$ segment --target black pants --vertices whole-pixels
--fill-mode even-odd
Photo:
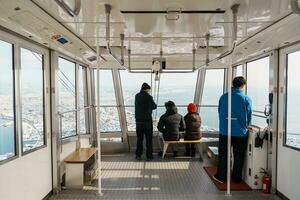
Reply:
[[[196,150],[195,145],[196,144],[191,143],[193,144],[187,144],[185,145],[186,149],[186,153],[189,154],[193,154],[194,155]]]
[[[232,180],[236,183],[238,183],[242,181],[242,174],[245,157],[245,154],[247,147],[248,136],[241,137],[237,137],[233,136],[231,138],[231,144],[233,148],[233,163],[234,161],[232,172]],[[225,181],[227,177],[227,136],[221,135],[220,133],[219,138],[219,150],[218,163],[218,167],[216,177],[217,178],[222,181]]]
[[[153,156],[152,138],[153,136],[153,125],[152,121],[148,121],[146,122],[136,122],[137,143],[136,154],[136,156],[142,156],[143,152],[143,144],[144,134],[146,138],[146,154],[147,158],[152,158]]]

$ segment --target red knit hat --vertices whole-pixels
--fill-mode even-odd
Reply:
[[[197,107],[194,103],[190,103],[189,105],[188,103],[187,109],[189,113],[196,112],[197,111]]]

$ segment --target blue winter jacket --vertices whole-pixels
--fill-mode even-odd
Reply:
[[[231,119],[232,117],[231,126],[231,135],[234,136],[246,136],[247,132],[247,127],[251,124],[252,112],[252,103],[250,98],[243,93],[243,91],[238,88],[233,88],[232,91],[232,108]],[[219,133],[223,135],[227,135],[228,120],[228,93],[226,93],[221,96],[219,103],[218,109],[219,115]]]

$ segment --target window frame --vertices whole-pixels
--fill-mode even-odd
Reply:
[[[0,40],[7,43],[11,44],[12,50],[11,48],[12,58],[11,62],[12,66],[12,78],[13,88],[12,86],[13,92],[12,90],[13,97],[13,101],[14,127],[14,145],[15,155],[9,158],[0,161],[0,166],[2,165],[18,158],[21,156],[19,152],[20,147],[19,146],[19,133],[17,124],[18,122],[17,109],[16,104],[17,106],[17,97],[18,93],[17,86],[16,78],[17,74],[17,69],[16,65],[17,61],[17,42],[13,40],[8,37],[6,37],[6,33],[2,32],[0,30]]]
[[[269,73],[268,77],[270,77],[271,55],[273,53],[266,53],[259,56],[245,61],[244,63],[244,67],[245,73],[244,75],[247,82],[245,90],[245,94],[248,95],[248,63],[255,62],[255,61],[269,57]],[[252,116],[255,117],[262,119],[267,120],[267,117],[263,115],[259,115],[262,114],[264,114],[264,111],[257,110],[253,109]],[[268,79],[269,86],[268,91],[268,95],[270,92],[270,83]],[[255,125],[257,124],[253,124],[251,125]],[[253,117],[252,120],[253,122]],[[267,125],[267,122],[266,123]]]
[[[72,135],[65,137],[64,138],[61,131],[60,139],[64,140],[67,139],[74,137],[78,137],[78,116],[77,112],[78,106],[78,86],[77,81],[78,77],[77,66],[77,62],[74,60],[70,58],[60,54],[57,57],[58,61],[57,62],[57,68],[59,71],[59,60],[60,58],[70,62],[73,63],[74,63],[75,85],[75,107],[71,113],[74,113],[75,115],[75,130],[76,134],[74,135]],[[59,96],[58,99],[58,105],[56,106],[59,106]],[[58,89],[59,87],[59,82],[58,84]],[[58,108],[58,112],[60,112],[59,110]],[[60,128],[62,128],[61,126]]]
[[[82,71],[82,83],[84,99],[83,105],[84,104],[83,108],[80,108],[80,104],[79,97],[78,95],[78,108],[81,109],[83,109],[85,120],[85,128],[86,130],[84,134],[81,134],[80,131],[80,122],[78,121],[79,122],[78,127],[79,125],[78,135],[89,135],[90,133],[90,127],[89,129],[90,119],[89,113],[90,111],[89,99],[88,90],[88,81],[87,79],[88,67],[79,63],[75,63],[78,65],[77,82],[79,84],[79,73],[80,67]],[[79,109],[77,119],[78,118],[80,121],[80,111],[83,111]],[[77,92],[79,95],[79,86],[78,84],[77,89],[78,87],[78,92]]]
[[[122,82],[122,78],[121,71],[125,70],[126,72],[126,69],[118,69],[118,72],[120,77],[121,89],[123,97],[123,105],[125,112],[125,121],[126,125],[127,133],[129,133],[129,135],[136,132],[135,130],[129,130],[128,127],[129,127],[128,124],[126,112],[126,107],[133,107],[134,109],[135,105],[133,104],[134,105],[125,104],[124,97],[124,91]],[[195,87],[192,100],[190,101],[195,103],[195,101],[197,94],[197,85],[199,77],[199,71],[191,72],[193,71],[187,73],[195,73],[196,78],[195,79]],[[142,74],[149,74],[149,80],[152,81],[151,79],[153,78],[151,74],[153,74],[153,73],[147,69],[143,68],[139,68],[135,70],[148,70],[148,71],[143,72],[139,72]],[[185,105],[179,105],[181,104],[175,106],[179,107],[177,108],[183,108],[187,106]],[[163,108],[165,107],[164,105],[160,105],[158,104],[157,106],[158,108],[163,107]],[[187,70],[185,69],[175,69],[178,70]],[[168,74],[168,72],[164,72],[163,74]],[[154,133],[158,131],[153,130]],[[180,74],[180,72],[177,73]],[[134,73],[132,74],[137,74],[135,73]],[[225,77],[225,72],[224,75]],[[222,69],[224,69],[223,67]],[[129,71],[128,73],[130,73]],[[173,72],[172,74],[174,74]],[[197,102],[196,104],[198,104]],[[155,102],[155,99],[154,100]]]
[[[46,86],[46,78],[45,61],[45,57],[46,57],[44,52],[39,50],[35,48],[31,48],[26,45],[20,45],[18,51],[19,49],[19,61],[20,59],[19,68],[20,73],[19,76],[21,76],[22,63],[21,62],[21,50],[22,48],[42,55],[42,64],[43,84],[43,137],[44,135],[43,140],[44,144],[38,147],[25,151],[22,149],[24,148],[23,143],[24,143],[23,139],[23,135],[22,116],[22,104],[21,85],[21,79],[19,83],[20,87],[19,95],[20,107],[19,105],[20,113],[20,124],[21,148],[21,154],[24,155],[29,154],[40,149],[47,147],[47,136],[46,132],[47,128],[46,123]]]
[[[15,105],[14,109],[15,115],[15,137],[16,155],[6,160],[0,161],[0,165],[1,165],[34,152],[46,148],[51,141],[50,133],[51,129],[51,119],[50,112],[51,114],[50,99],[50,92],[47,92],[50,86],[50,52],[49,48],[47,48],[25,37],[12,33],[0,29],[0,40],[9,43],[13,45],[13,67],[14,81],[13,85],[14,89],[14,100]],[[22,148],[21,122],[22,124],[20,101],[21,101],[20,94],[20,62],[21,56],[20,52],[21,48],[27,49],[43,55],[45,59],[43,60],[44,62],[43,68],[44,68],[43,80],[44,88],[43,90],[44,94],[44,116],[49,116],[48,118],[44,117],[44,138],[45,142],[44,145],[39,147],[23,153],[21,148]]]
[[[207,68],[205,72],[205,78],[206,80],[206,76],[207,70],[218,70],[222,69],[224,74],[223,83],[222,95],[225,93],[226,89],[226,77],[227,79],[226,74],[226,68]],[[210,107],[217,106],[218,108],[218,105],[205,105],[204,103],[204,106],[202,105],[203,95],[203,94],[205,90],[203,89],[203,91],[201,100],[199,104],[200,107],[203,107],[207,106]],[[203,83],[203,88],[204,88],[205,84],[205,79]]]
[[[203,82],[202,98],[200,99],[198,113],[199,111],[199,115],[201,112],[201,108],[217,108],[218,110],[218,104],[216,105],[205,105],[207,104],[202,105],[203,95],[205,91],[205,83],[207,72],[207,71],[212,70],[223,70],[223,81],[222,94],[220,94],[221,96],[225,93],[226,89],[226,83],[227,75],[226,77],[227,72],[226,68],[219,67],[217,68],[209,68],[205,69],[205,80]],[[203,124],[202,122],[202,124],[201,127]]]
[[[117,96],[116,87],[114,76],[113,73],[113,69],[109,68],[105,68],[101,67],[100,69],[99,67],[100,75],[101,77],[101,70],[104,71],[110,71],[111,73],[112,82],[114,93],[113,91],[115,98],[115,105],[111,104],[104,104],[104,105],[100,103],[100,109],[101,107],[104,108],[106,107],[111,108],[116,108],[116,109],[118,116],[119,122],[119,126],[120,130],[116,131],[101,131],[104,135],[103,139],[104,138],[108,138],[111,137],[116,138],[121,137],[122,139],[122,135],[120,136],[118,135],[123,133],[122,129],[120,111],[119,113],[118,107],[122,107],[118,104]],[[93,77],[93,81],[94,89],[92,93],[94,93],[95,106],[97,104],[96,99],[97,89],[96,85],[97,77],[97,68],[93,68],[92,71]],[[101,102],[101,97],[100,100]],[[97,123],[96,125],[98,125]],[[100,129],[98,130],[100,131]],[[100,79],[101,81],[101,78]]]
[[[285,65],[283,77],[284,77],[284,82],[283,82],[285,89],[284,88],[283,105],[283,132],[284,132],[282,141],[283,143],[283,147],[285,147],[300,152],[300,148],[298,148],[294,146],[289,145],[285,142],[287,142],[287,138],[288,132],[287,133],[288,117],[288,104],[287,106],[288,100],[288,79],[289,81],[288,72],[288,55],[296,52],[300,52],[300,48],[292,48],[292,49],[285,52],[284,53],[284,61]]]

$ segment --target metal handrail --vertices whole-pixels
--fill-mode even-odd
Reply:
[[[87,106],[85,107],[84,107],[72,110],[68,110],[63,112],[58,112],[58,115],[62,117],[64,114],[68,113],[77,112],[83,110],[90,109],[94,107],[95,106]]]
[[[120,65],[120,66],[125,68],[126,69],[124,61],[124,38],[125,38],[124,34],[120,34],[121,44],[121,60],[112,50],[110,44],[110,23],[111,5],[109,4],[105,4],[106,21],[106,47],[108,52]]]
[[[63,150],[62,143],[63,145],[63,139],[66,139],[62,137],[62,131],[63,133],[62,128],[62,120],[64,116],[64,114],[70,113],[74,113],[72,112],[76,113],[82,110],[85,110],[93,108],[95,106],[89,106],[85,107],[72,110],[70,110],[63,112],[58,112],[59,120],[59,131],[60,147],[60,152],[64,151]]]
[[[78,16],[79,13],[81,8],[81,0],[75,0],[75,6],[74,10],[69,7],[65,2],[64,0],[55,0],[58,5],[66,12],[72,17],[77,16]]]
[[[291,8],[293,12],[294,13],[300,15],[300,10],[298,2],[298,0],[290,0]]]
[[[218,107],[218,105],[202,105],[196,104],[196,106],[201,107]],[[120,106],[123,107],[136,107],[133,105],[123,105],[125,106]],[[176,105],[176,107],[185,107],[188,105]],[[163,105],[157,105],[157,107],[166,107]],[[108,106],[111,107],[115,107],[113,106]]]

